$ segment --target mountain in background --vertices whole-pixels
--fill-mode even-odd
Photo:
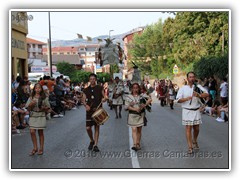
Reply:
[[[109,37],[108,35],[101,35],[93,38],[92,37],[92,41],[90,41],[90,42],[84,39],[79,39],[79,38],[71,40],[62,40],[52,41],[52,47],[67,46],[72,46],[76,47],[75,46],[91,44],[98,44],[98,39],[102,39],[103,41],[99,44],[105,44],[104,38],[105,39]],[[111,39],[114,38],[116,38],[112,41],[114,42],[119,42],[123,47],[123,42],[122,38],[127,34],[130,32],[125,33],[116,35],[111,35]]]

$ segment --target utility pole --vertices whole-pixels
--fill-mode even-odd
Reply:
[[[48,12],[49,24],[49,33],[48,48],[49,48],[48,51],[48,64],[50,71],[50,75],[52,78],[52,56],[51,41],[51,29],[50,16],[50,12]]]
[[[224,29],[222,32],[222,56],[224,56]]]

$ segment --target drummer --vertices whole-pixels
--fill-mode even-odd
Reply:
[[[99,152],[98,144],[100,129],[100,127],[92,118],[93,113],[97,110],[98,107],[102,107],[102,105],[101,103],[106,101],[106,97],[104,95],[104,91],[102,86],[96,84],[97,79],[97,75],[93,73],[89,75],[89,80],[90,84],[88,87],[83,90],[83,95],[82,102],[86,109],[86,128],[88,135],[90,139],[90,143],[88,147],[89,150],[92,150],[96,152]],[[95,132],[93,137],[93,135],[92,126],[94,126]]]

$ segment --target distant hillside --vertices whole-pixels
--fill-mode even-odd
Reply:
[[[99,35],[101,36],[94,37],[91,42],[86,41],[88,40],[83,39],[79,39],[79,38],[71,40],[64,40],[52,41],[52,47],[65,46],[75,46],[91,44],[97,44],[98,42],[97,38],[98,39],[102,39],[104,41],[99,44],[105,43],[104,39],[108,38],[108,35]],[[129,34],[127,33],[129,32],[117,35],[112,35],[110,39],[115,38],[113,42],[117,42],[121,43],[121,46],[123,46],[123,42],[122,38],[127,34]]]

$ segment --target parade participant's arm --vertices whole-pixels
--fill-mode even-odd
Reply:
[[[141,111],[141,108],[135,108],[131,106],[128,106],[128,110],[139,112]]]
[[[209,94],[207,93],[202,93],[200,94],[196,92],[193,92],[193,96],[200,98],[205,98],[209,96]]]
[[[41,106],[41,111],[47,112],[51,109],[50,105],[49,100],[47,97],[44,101],[44,103],[42,107]]]
[[[177,101],[178,103],[182,103],[190,100],[193,98],[190,96],[186,98],[182,98]]]
[[[86,109],[86,111],[89,111],[90,110],[90,106],[88,105],[87,105],[86,101],[86,97],[85,93],[83,93],[82,98],[82,102]]]
[[[35,101],[31,98],[29,98],[25,106],[26,107],[28,111],[32,111],[37,102]]]
[[[143,109],[144,108],[150,104],[151,104],[152,100],[150,95],[149,98],[146,102],[145,104],[141,104],[141,108]]]
[[[181,88],[178,92],[177,97],[176,98],[178,103],[182,103],[188,101],[190,101],[192,98],[192,96],[187,97],[183,97],[183,89]]]
[[[103,96],[102,102],[106,102],[107,98],[105,95],[104,91],[104,87],[102,90],[102,98]]]
[[[199,87],[200,89],[203,93],[196,95],[196,97],[201,98],[207,98],[209,95],[205,88],[204,89],[201,85],[197,85],[198,89]]]

